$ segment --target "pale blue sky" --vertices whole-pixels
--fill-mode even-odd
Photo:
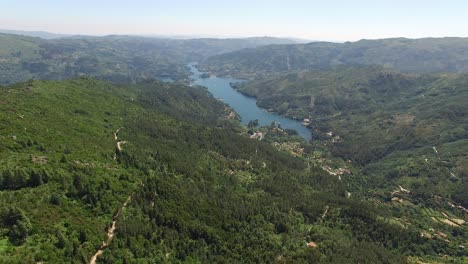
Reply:
[[[381,38],[402,36],[411,38],[453,36],[468,37],[468,0],[332,0],[242,0],[230,1],[200,0],[196,1],[180,0],[73,0],[0,0],[0,29],[40,30],[58,33],[103,35],[108,34],[141,34],[227,36],[283,36],[304,38],[318,40],[355,40],[363,38]]]

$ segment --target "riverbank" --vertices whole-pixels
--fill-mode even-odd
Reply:
[[[229,78],[224,78],[213,76],[206,78],[201,77],[205,73],[198,71],[196,63],[191,63],[187,65],[190,69],[192,73],[191,77],[192,81],[192,85],[198,85],[207,87],[209,92],[216,98],[221,99],[238,113],[241,118],[241,124],[246,125],[252,120],[258,120],[259,126],[268,126],[275,122],[279,124],[281,128],[295,130],[302,137],[308,141],[312,140],[311,131],[303,125],[300,121],[274,113],[270,112],[266,109],[258,107],[256,98],[245,95],[241,93],[232,87],[232,84],[244,82],[244,80]]]

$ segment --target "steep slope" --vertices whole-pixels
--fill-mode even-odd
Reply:
[[[403,229],[396,219],[407,217],[405,212],[396,213],[383,208],[373,207],[356,199],[343,197],[352,179],[339,180],[317,167],[309,167],[303,159],[275,149],[272,145],[249,138],[225,127],[236,127],[235,123],[224,119],[225,106],[201,88],[155,83],[119,87],[89,78],[79,78],[63,82],[35,81],[0,88],[0,163],[1,167],[0,216],[0,262],[13,263],[47,262],[52,263],[87,263],[100,247],[104,252],[97,257],[97,263],[114,263],[121,261],[132,263],[170,262],[203,263],[227,262],[234,263],[304,263],[311,262],[332,263],[355,262],[396,263],[405,261],[404,255],[413,255],[436,260],[438,252],[460,258],[461,250],[441,240],[420,237],[420,227],[409,223]],[[102,247],[108,232],[112,232],[113,238],[106,247]],[[448,233],[449,238],[458,241],[457,234]],[[312,241],[318,244],[317,249],[306,245]],[[117,147],[116,142],[127,142]]]
[[[230,75],[247,79],[252,79],[278,73],[282,73],[290,71],[318,69],[342,65],[378,65],[404,72],[466,72],[468,68],[468,38],[432,38],[416,39],[394,38],[396,39],[362,40],[355,42],[338,43],[320,42],[314,42],[306,44],[292,45],[280,45],[266,46],[253,49],[246,49],[211,57],[201,63],[202,69],[220,75]]]
[[[396,184],[407,186],[414,194],[422,199],[429,199],[434,195],[452,199],[467,206],[466,196],[462,194],[468,185],[466,160],[468,133],[468,108],[466,104],[468,100],[468,76],[464,74],[407,75],[394,72],[377,67],[341,67],[330,70],[322,70],[293,73],[264,80],[250,82],[236,87],[242,92],[258,98],[258,104],[292,117],[311,119],[309,126],[314,129],[313,136],[321,143],[325,143],[332,154],[351,161],[362,169],[369,176],[380,186],[369,186],[389,189]]]

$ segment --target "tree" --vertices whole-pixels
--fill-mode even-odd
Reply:
[[[259,124],[259,120],[257,119],[253,120],[250,120],[247,126],[249,127],[247,128],[253,128],[258,126]]]
[[[48,174],[47,170],[43,169],[41,171],[41,177],[44,184],[48,183],[49,181],[49,172]]]
[[[3,177],[1,184],[1,189],[10,189],[13,184],[13,177],[14,179],[13,172],[11,170],[7,169],[8,170],[3,171],[2,175]]]
[[[31,170],[30,175],[29,185],[32,187],[36,187],[42,184],[42,177],[41,173],[38,172],[34,170]]]
[[[10,242],[15,245],[19,245],[23,244],[30,233],[32,229],[32,226],[29,219],[26,216],[23,211],[16,207],[11,207],[4,209],[1,213],[1,223],[2,227],[10,229],[8,234]]]
[[[26,186],[28,177],[26,172],[22,169],[17,169],[15,172],[14,184],[13,184],[12,188],[14,189],[18,189],[23,187]]]
[[[64,236],[60,230],[57,230],[56,235],[58,242],[57,240],[56,246],[61,249],[65,248],[66,244],[67,244],[67,240],[65,236]]]
[[[83,188],[84,182],[83,176],[82,176],[79,174],[75,174],[73,181],[73,186],[79,191],[77,192],[81,192]]]
[[[86,231],[84,229],[80,229],[79,234],[79,239],[81,243],[83,243],[87,241],[88,239]]]
[[[32,228],[29,219],[24,219],[17,221],[17,223],[10,228],[9,235],[9,239],[12,244],[17,245],[22,245],[26,240]]]
[[[54,205],[60,205],[61,203],[61,199],[59,195],[55,193],[51,195],[50,199],[50,203]]]

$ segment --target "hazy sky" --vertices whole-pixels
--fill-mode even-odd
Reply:
[[[213,0],[152,0],[9,0],[0,0],[0,29],[35,30],[48,31],[58,33],[103,35],[108,34],[141,34],[235,36],[283,36],[304,38],[316,40],[355,40],[363,38],[408,37],[413,38],[424,37],[459,36],[468,37],[468,0],[340,0],[237,0],[233,1]]]

